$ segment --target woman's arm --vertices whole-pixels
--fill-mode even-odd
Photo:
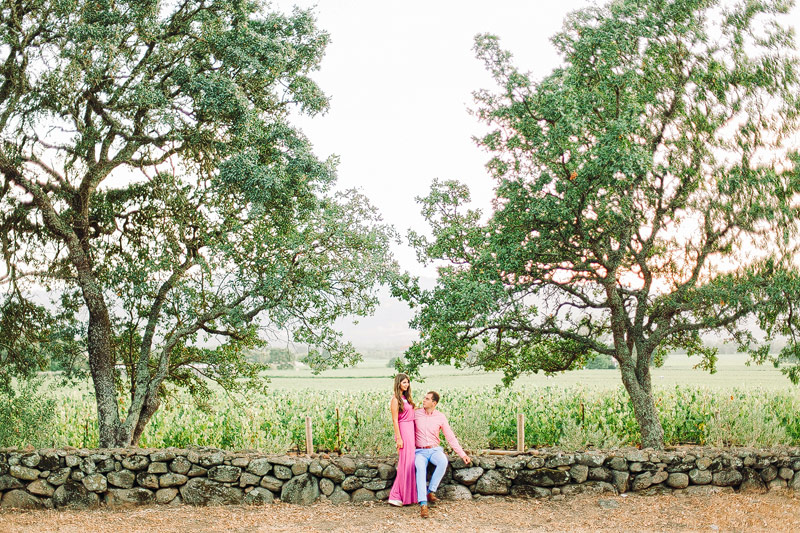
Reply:
[[[399,404],[396,396],[393,396],[390,404],[390,408],[393,422],[396,445],[398,450],[403,448],[403,442],[400,431],[399,422]]]

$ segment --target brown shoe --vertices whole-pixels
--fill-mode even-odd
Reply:
[[[421,505],[420,508],[420,514],[421,518],[429,518],[429,513],[428,506],[426,505]]]
[[[436,496],[434,492],[430,492],[427,496],[427,500],[430,505],[433,505],[440,501],[438,497]]]

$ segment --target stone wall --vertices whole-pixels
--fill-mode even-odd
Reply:
[[[0,506],[18,508],[90,508],[103,504],[112,506],[150,504],[267,504],[279,500],[302,505],[325,499],[335,503],[358,502],[386,499],[395,475],[395,459],[352,456],[272,456],[249,452],[230,452],[207,448],[151,450],[131,448],[100,450],[57,449],[41,450],[0,449]],[[710,494],[716,492],[790,490],[800,493],[800,448],[785,448],[772,450],[685,448],[663,451],[629,449],[568,453],[557,450],[539,450],[524,454],[475,456],[471,466],[453,457],[438,493],[442,499],[469,499],[492,495],[560,499],[579,492],[620,493],[632,491],[641,493]]]

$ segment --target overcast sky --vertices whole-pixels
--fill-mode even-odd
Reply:
[[[514,53],[515,63],[539,80],[560,64],[549,38],[560,29],[567,13],[595,4],[585,0],[563,0],[555,2],[514,0],[474,1],[407,0],[402,2],[371,0],[275,0],[273,6],[288,13],[294,5],[303,8],[314,7],[319,27],[330,33],[331,41],[320,71],[313,76],[332,99],[330,111],[324,116],[296,120],[315,146],[318,156],[339,155],[339,187],[358,187],[404,237],[408,228],[424,231],[426,227],[414,198],[426,194],[433,179],[457,179],[469,184],[476,207],[488,207],[494,186],[484,167],[490,156],[475,145],[472,139],[482,128],[468,110],[473,108],[472,92],[484,88],[496,88],[472,50],[474,35],[487,32],[500,36],[502,46]],[[395,251],[402,267],[416,274],[435,276],[433,269],[422,269],[411,249],[402,246]],[[796,5],[789,20],[795,27],[800,26],[800,9]]]
[[[414,198],[427,193],[433,179],[457,179],[469,184],[477,206],[489,206],[493,185],[484,167],[489,156],[475,145],[471,137],[481,132],[481,127],[468,110],[473,107],[472,91],[495,86],[472,50],[474,35],[487,31],[500,36],[502,45],[513,51],[518,65],[542,78],[559,63],[549,39],[560,27],[566,13],[590,5],[588,1],[535,2],[496,0],[492,2],[414,0],[399,2],[356,0],[325,0],[321,2],[281,0],[272,4],[285,12],[295,5],[304,8],[315,6],[319,26],[332,36],[321,70],[313,76],[332,99],[330,111],[326,115],[297,121],[313,143],[320,158],[334,153],[341,158],[338,175],[340,188],[358,187],[379,208],[385,219],[404,236],[410,226],[419,231],[426,227]],[[434,275],[434,271],[421,269],[412,250],[402,247],[395,250],[402,267],[416,274]]]
[[[319,27],[330,33],[331,41],[315,79],[332,99],[330,111],[326,115],[296,120],[323,158],[334,153],[340,157],[339,186],[343,188],[357,187],[380,209],[385,219],[404,236],[410,227],[423,232],[426,228],[414,198],[426,194],[433,179],[457,179],[469,184],[476,206],[487,208],[493,195],[493,184],[484,167],[489,156],[475,145],[472,139],[482,128],[468,110],[473,107],[472,91],[496,88],[472,50],[474,35],[487,32],[500,36],[502,46],[513,53],[516,66],[539,79],[550,73],[561,62],[550,41],[569,12],[595,4],[585,0],[538,1],[410,0],[395,2],[376,0],[273,0],[272,6],[287,12],[295,5],[302,8],[314,7]],[[346,336],[360,345],[408,343],[415,334],[405,326],[410,313],[402,303],[386,300],[375,316],[362,320],[359,326],[344,326]],[[434,269],[420,267],[411,248],[399,246],[395,251],[402,267],[414,274],[435,277]],[[800,28],[800,8],[794,7],[788,22]]]

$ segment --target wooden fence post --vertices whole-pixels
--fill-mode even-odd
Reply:
[[[337,442],[337,446],[336,451],[340,453],[341,453],[341,443],[340,420],[340,414],[338,406],[335,411],[336,413],[336,426]]]
[[[313,452],[312,424],[311,417],[306,415],[306,454],[310,456]]]
[[[517,418],[517,452],[525,452],[525,417],[524,413],[518,413]]]

